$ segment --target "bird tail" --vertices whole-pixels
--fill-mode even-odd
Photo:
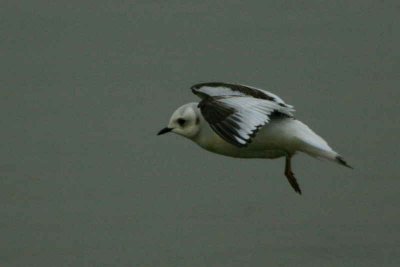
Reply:
[[[336,152],[329,146],[325,140],[314,132],[307,126],[299,121],[302,126],[298,128],[297,137],[299,146],[299,150],[313,157],[326,159],[332,161],[349,168],[353,168],[343,159],[343,157]]]

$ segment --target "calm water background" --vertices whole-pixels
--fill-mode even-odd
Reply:
[[[0,266],[228,266],[400,266],[400,167],[399,163],[400,37],[400,3],[396,1],[225,1],[73,1],[2,1],[0,11],[0,128]],[[355,167],[354,171],[301,155],[295,158],[294,168],[304,192],[302,197],[294,193],[283,175],[283,160],[238,160],[210,154],[189,141],[174,135],[156,137],[156,132],[166,124],[171,112],[180,105],[197,99],[189,90],[190,85],[206,81],[228,81],[254,85],[276,93],[297,108],[297,116],[319,133]]]

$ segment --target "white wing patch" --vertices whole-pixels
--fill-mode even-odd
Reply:
[[[204,96],[207,97],[226,96],[244,96],[244,94],[239,91],[234,91],[230,88],[222,86],[220,87],[216,90],[216,87],[207,86],[203,86],[196,91],[199,93],[200,97]]]
[[[292,109],[293,112],[294,110],[293,106],[287,104],[278,96],[268,91],[254,87],[245,85],[242,86],[245,86],[249,88],[263,92],[265,94],[266,94],[275,99],[274,101],[279,104],[283,104]]]
[[[260,128],[269,122],[273,113],[277,113],[288,117],[292,117],[293,107],[284,103],[282,99],[271,93],[258,89],[246,86],[240,85],[221,83],[207,83],[193,86],[192,89],[195,94],[200,96],[203,100],[199,103],[199,107],[205,120],[209,123],[212,129],[227,142],[240,147],[247,145],[255,135]]]

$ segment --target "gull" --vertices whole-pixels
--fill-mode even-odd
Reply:
[[[329,146],[325,140],[300,121],[293,117],[294,110],[293,106],[286,104],[280,97],[267,91],[244,85],[219,82],[199,83],[191,87],[192,92],[200,98],[200,102],[188,103],[178,108],[172,115],[167,126],[157,133],[159,135],[172,132],[192,140],[202,148],[214,153],[237,158],[261,158],[272,159],[285,157],[285,166],[284,173],[290,184],[297,193],[302,193],[291,167],[291,159],[298,152],[303,152],[313,157],[326,159],[337,163],[349,168],[352,168],[342,157]]]

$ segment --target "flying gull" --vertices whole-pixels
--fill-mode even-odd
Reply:
[[[168,126],[159,131],[158,135],[172,132],[183,136],[193,141],[208,151],[227,156],[239,158],[266,158],[270,159],[285,157],[285,168],[284,173],[290,184],[297,193],[301,194],[301,189],[292,171],[291,164],[291,159],[298,151],[303,152],[311,156],[330,160],[350,168],[343,158],[328,145],[326,141],[314,132],[306,125],[293,117],[294,110],[293,106],[287,104],[278,96],[264,90],[245,85],[215,82],[197,84],[191,87],[192,92],[202,99],[199,103],[189,103],[180,107],[172,114]]]

